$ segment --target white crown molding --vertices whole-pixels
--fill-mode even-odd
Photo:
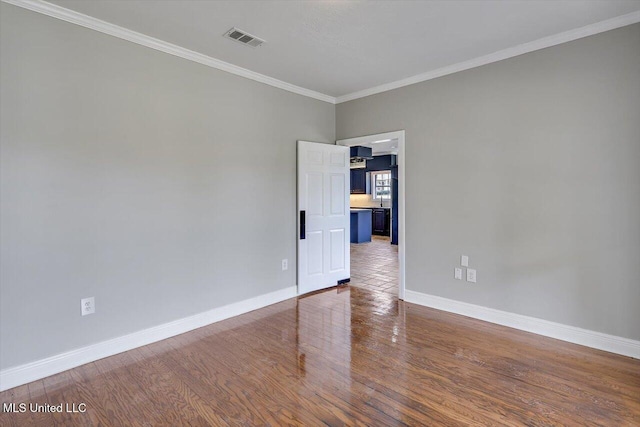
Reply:
[[[418,83],[503,60],[531,52],[593,35],[640,22],[640,10],[603,21],[543,38],[466,61],[423,73],[415,76],[348,94],[336,98],[336,104],[342,103]]]
[[[89,16],[40,0],[1,0],[1,1],[110,35],[176,56],[294,93],[333,104],[337,104],[365,97],[477,67],[596,34],[640,22],[640,11],[634,12],[540,39],[469,60],[420,74],[415,76],[344,95],[335,97],[291,84],[211,57]]]
[[[297,296],[297,288],[293,286],[214,309],[208,311],[126,335],[63,353],[22,365],[0,371],[0,392],[12,388],[68,370],[81,365],[178,335],[219,321],[255,310],[292,298]]]
[[[258,73],[161,40],[144,34],[133,31],[87,15],[82,14],[66,8],[40,0],[1,0],[4,2],[87,28],[182,58],[259,82],[300,95],[330,103],[335,105],[335,97],[304,88]]]
[[[409,290],[405,290],[405,301],[489,322],[548,337],[618,354],[640,359],[640,341],[625,338],[531,317],[449,299]]]

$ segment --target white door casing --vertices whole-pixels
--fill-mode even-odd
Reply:
[[[333,286],[339,281],[350,278],[350,188],[349,147],[302,141],[298,142],[298,293],[303,294]]]

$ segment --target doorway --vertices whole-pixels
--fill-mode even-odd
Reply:
[[[363,285],[371,284],[373,288],[378,287],[383,291],[394,289],[383,282],[392,283],[388,276],[397,274],[395,282],[397,286],[397,295],[399,299],[404,299],[405,293],[405,190],[405,130],[397,131],[339,140],[335,144],[349,147],[358,146],[371,147],[374,154],[395,154],[397,163],[398,188],[397,197],[397,212],[395,218],[390,218],[397,221],[397,252],[391,242],[391,238],[382,238],[373,235],[370,243],[351,244],[351,275],[355,278],[366,278]],[[360,200],[369,201],[373,197],[365,197]],[[354,280],[353,285],[358,286],[359,282]],[[379,201],[384,205],[384,199]],[[375,187],[375,182],[370,185]]]

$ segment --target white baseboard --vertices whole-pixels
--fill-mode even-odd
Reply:
[[[168,338],[226,319],[277,303],[297,296],[297,287],[294,286],[214,309],[181,319],[88,346],[66,352],[33,362],[0,371],[0,392],[12,388],[94,361]]]
[[[489,322],[577,344],[635,358],[640,360],[640,341],[630,339],[584,329],[527,316],[498,310],[409,290],[405,290],[405,301]]]

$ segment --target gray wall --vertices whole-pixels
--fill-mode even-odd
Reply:
[[[504,61],[338,105],[336,134],[339,139],[402,129],[406,129],[406,242],[407,289],[640,340],[640,25],[636,24]],[[470,267],[478,269],[478,284],[455,281],[452,275],[462,253],[470,256]]]
[[[143,47],[87,29],[1,3],[1,107],[1,187],[0,368],[6,368],[295,285],[296,139],[333,142],[335,129],[335,107]],[[80,317],[80,298],[96,296],[96,315]],[[282,273],[280,260],[287,257],[292,268]]]

